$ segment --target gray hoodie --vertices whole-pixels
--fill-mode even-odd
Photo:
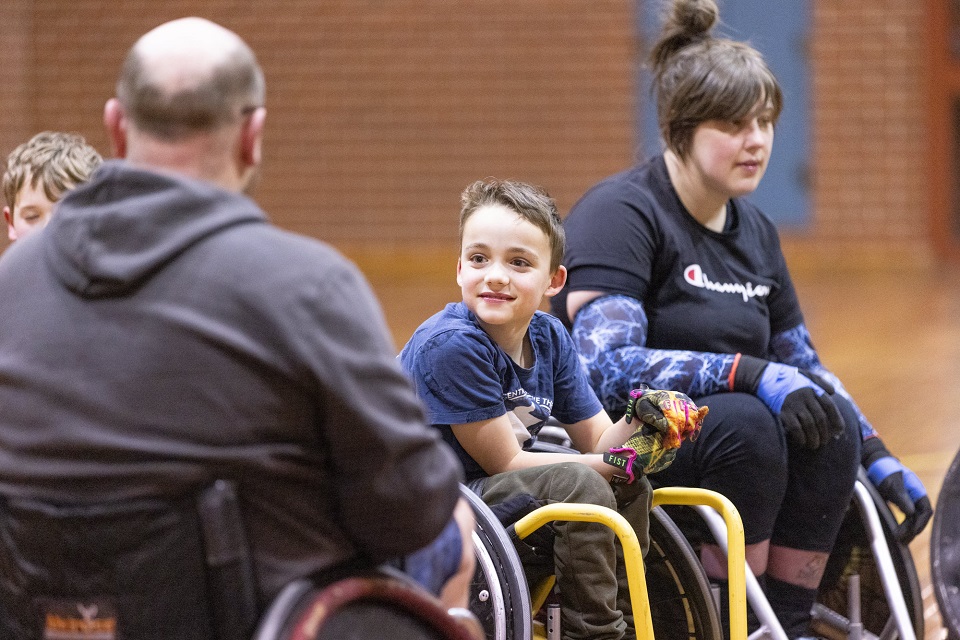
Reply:
[[[205,183],[139,169],[119,160],[103,164],[90,182],[67,195],[46,229],[13,245],[0,260],[0,491],[6,495],[80,503],[183,494],[221,477],[237,480],[263,592],[270,598],[289,579],[358,555],[379,561],[426,545],[447,523],[458,495],[459,464],[434,430],[427,428],[421,406],[399,366],[379,307],[360,271],[327,245],[273,227],[252,200]]]

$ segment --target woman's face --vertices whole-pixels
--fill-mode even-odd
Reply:
[[[705,121],[694,130],[689,155],[685,163],[701,186],[725,199],[749,194],[757,188],[767,166],[772,150],[774,132],[772,107],[768,105],[759,107],[742,120],[732,122],[716,120]]]

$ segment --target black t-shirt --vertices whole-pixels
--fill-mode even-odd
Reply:
[[[770,336],[803,323],[801,310],[783,256],[775,226],[759,209],[740,197],[728,202],[727,229],[718,233],[705,228],[686,211],[671,183],[662,155],[650,161],[605,179],[589,190],[573,208],[564,222],[568,246],[563,263],[569,271],[568,284],[553,300],[553,313],[570,325],[566,312],[566,296],[569,291],[591,290],[628,295],[642,302],[649,321],[646,344],[648,348],[746,354],[768,358]]]

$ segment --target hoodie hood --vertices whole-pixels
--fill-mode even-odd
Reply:
[[[135,288],[187,249],[211,235],[238,224],[267,223],[267,218],[260,208],[246,196],[224,190],[212,184],[170,174],[158,173],[133,166],[124,161],[114,160],[101,165],[89,182],[72,191],[60,202],[44,236],[46,261],[68,289],[84,297],[107,297],[123,295]]]

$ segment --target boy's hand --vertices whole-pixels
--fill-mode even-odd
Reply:
[[[625,418],[628,424],[636,418],[642,423],[631,437],[620,447],[611,448],[603,457],[603,461],[622,470],[624,474],[615,476],[615,481],[634,482],[638,476],[657,472],[667,467],[672,462],[683,439],[695,440],[699,433],[703,419],[708,413],[708,407],[698,408],[694,402],[683,393],[661,390],[652,390],[645,386],[631,391]]]
[[[699,408],[685,393],[663,390],[653,390],[645,385],[631,391],[624,419],[629,424],[635,419],[652,426],[667,438],[665,447],[672,449],[679,447],[682,439],[687,438],[691,441],[695,440],[700,430],[703,419],[708,413],[708,407]]]

